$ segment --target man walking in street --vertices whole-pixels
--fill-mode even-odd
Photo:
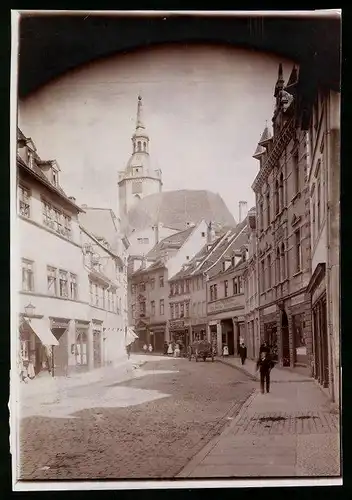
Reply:
[[[241,360],[241,364],[244,366],[247,355],[247,348],[244,343],[243,341],[241,345],[240,344],[239,352]]]
[[[264,352],[268,354],[270,353],[270,349],[268,345],[267,341],[264,341],[260,347],[260,351],[259,355],[261,355],[262,352]]]
[[[257,371],[260,370],[260,385],[262,394],[264,394],[264,385],[268,394],[270,391],[270,374],[272,367],[273,369],[274,364],[267,352],[263,351],[260,355],[260,357],[257,362]]]

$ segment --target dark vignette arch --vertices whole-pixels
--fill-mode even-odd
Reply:
[[[333,17],[316,18],[276,17],[269,16],[261,17],[210,17],[175,15],[164,17],[146,16],[140,17],[83,15],[79,14],[64,15],[39,15],[27,14],[21,16],[20,25],[19,85],[19,95],[23,97],[69,70],[81,65],[115,54],[166,43],[217,43],[273,53],[283,57],[292,59],[301,65],[301,70],[307,73],[308,80],[314,85],[317,81],[332,88],[338,89],[340,84],[340,19]]]

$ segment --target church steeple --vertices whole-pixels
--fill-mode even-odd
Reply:
[[[132,138],[133,149],[133,153],[137,153],[141,152],[149,154],[149,137],[146,130],[144,123],[143,114],[143,109],[142,98],[140,94],[138,97],[137,110],[136,129],[134,134]]]

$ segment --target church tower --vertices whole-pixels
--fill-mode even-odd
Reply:
[[[162,174],[161,170],[153,170],[150,165],[149,146],[149,137],[144,124],[143,113],[142,97],[138,95],[137,114],[136,127],[134,135],[132,137],[132,154],[128,162],[125,170],[119,172],[118,182],[119,202],[119,213],[122,225],[125,226],[127,222],[127,215],[129,210],[141,199],[149,195],[161,192],[162,188]]]

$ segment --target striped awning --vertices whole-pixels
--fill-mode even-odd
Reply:
[[[40,340],[43,345],[50,346],[55,345],[59,345],[58,341],[50,329],[49,321],[44,318],[40,319],[32,318],[29,324],[30,327]]]

